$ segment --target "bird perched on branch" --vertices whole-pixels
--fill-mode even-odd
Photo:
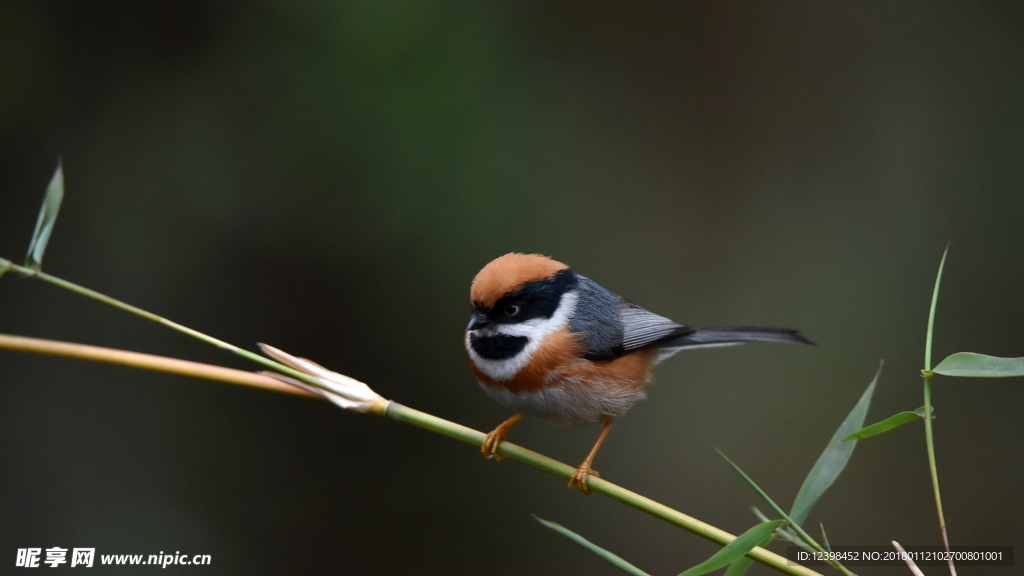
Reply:
[[[472,370],[484,391],[493,399],[516,414],[487,435],[481,450],[489,458],[500,457],[496,451],[510,429],[523,415],[563,426],[584,426],[599,423],[604,424],[597,442],[568,483],[589,494],[588,476],[598,474],[591,469],[592,462],[612,423],[645,395],[642,388],[650,381],[652,367],[682,349],[734,345],[754,341],[813,344],[793,329],[758,327],[692,328],[650,312],[609,291],[561,263],[543,255],[510,253],[491,261],[475,276],[471,288],[472,315],[464,336]]]

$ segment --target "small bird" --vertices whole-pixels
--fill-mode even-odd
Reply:
[[[613,422],[644,396],[643,388],[650,380],[652,367],[682,349],[734,345],[755,341],[814,344],[792,329],[758,327],[698,328],[685,326],[651,312],[607,290],[558,261],[539,254],[509,253],[488,263],[475,277],[471,286],[472,315],[465,333],[465,345],[473,372],[485,393],[500,404],[516,413],[486,436],[480,451],[489,458],[500,458],[496,451],[512,426],[524,416],[559,425],[574,427],[603,423],[603,428],[592,450],[567,484],[589,494],[588,477],[599,475],[590,467]]]

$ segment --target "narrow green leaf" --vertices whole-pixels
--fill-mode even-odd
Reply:
[[[926,337],[925,364],[924,370],[927,371],[931,370],[931,355],[934,320],[941,278],[946,257],[950,246],[948,244],[943,254],[938,271],[933,291],[933,295],[930,308],[928,322]]]
[[[785,524],[786,520],[776,520],[756,525],[739,536],[707,560],[681,573],[680,576],[699,576],[721,568],[743,557],[761,542],[772,535],[778,528]]]
[[[744,480],[748,482],[763,499],[780,515],[788,519],[788,517],[785,513],[760,487],[720,450],[716,448],[721,456],[739,473]]]
[[[796,533],[789,529],[778,530],[775,535],[804,548],[810,550],[814,550],[811,546],[805,542]],[[752,506],[753,512],[757,518],[763,522],[770,521],[768,517],[763,514],[756,506]]]
[[[48,187],[31,241],[25,263],[25,267],[37,270],[41,268],[42,261],[64,194],[64,179],[60,160]]]
[[[544,520],[534,515],[534,518],[547,527],[561,534],[574,541],[623,570],[636,576],[649,576],[648,574],[620,557],[592,543],[581,536],[559,524],[554,522]]]
[[[1,276],[10,268],[11,264],[12,263],[6,260],[7,259],[0,258],[0,276]]]
[[[984,377],[1001,377],[1024,376],[1024,357],[1018,358],[1005,358],[989,356],[975,353],[961,352],[947,357],[934,368],[933,372],[949,376]]]
[[[884,420],[860,429],[852,434],[843,439],[844,442],[861,439],[881,434],[895,428],[907,423],[924,418],[925,409],[922,407],[914,411],[904,411],[899,413]]]
[[[723,576],[742,576],[747,572],[754,562],[751,558],[745,556],[732,562],[723,574]],[[771,536],[760,544],[763,549],[771,540]]]
[[[733,561],[725,571],[722,576],[743,576],[752,565],[754,560],[748,556],[744,556]],[[762,548],[767,548],[780,531],[776,530],[757,545]],[[765,521],[768,522],[767,518]]]
[[[821,496],[832,484],[844,468],[853,452],[856,442],[843,443],[843,439],[862,428],[876,384],[882,369],[881,362],[878,371],[858,402],[837,430],[807,476],[796,497],[790,515],[795,525],[801,525]]]
[[[826,551],[831,552],[831,549],[829,541],[823,525],[824,524],[820,524],[824,545]]]
[[[757,518],[763,522],[767,522],[771,520],[755,506],[751,506],[752,511]]]

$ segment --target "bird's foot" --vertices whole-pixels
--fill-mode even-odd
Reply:
[[[516,414],[501,424],[491,432],[486,435],[481,447],[481,453],[488,459],[500,460],[505,457],[497,452],[500,443],[505,440],[508,430],[523,417],[519,414]]]
[[[570,479],[568,484],[568,488],[573,488],[574,484],[579,490],[585,494],[591,494],[592,492],[588,485],[588,478],[592,476],[595,477],[600,477],[599,473],[595,470],[591,469],[589,462],[583,462]]]
[[[486,435],[481,448],[481,453],[488,459],[500,460],[505,457],[497,452],[500,443],[505,439],[507,431],[500,427]]]

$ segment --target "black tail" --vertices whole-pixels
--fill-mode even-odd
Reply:
[[[740,343],[756,341],[794,343],[813,345],[815,343],[802,336],[797,330],[791,329],[763,327],[726,327],[724,328],[698,328],[686,333],[670,337],[657,343],[657,348],[676,348],[722,344]]]

